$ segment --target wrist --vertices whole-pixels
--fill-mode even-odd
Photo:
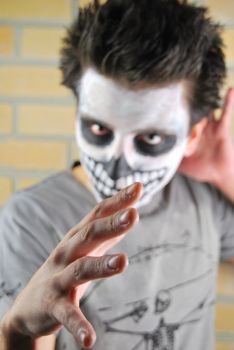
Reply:
[[[0,331],[1,339],[4,345],[3,346],[3,350],[33,350],[34,348],[34,341],[31,337],[27,335],[22,333],[17,325],[21,321],[16,321],[12,322],[9,314],[6,314],[2,320],[0,324]]]

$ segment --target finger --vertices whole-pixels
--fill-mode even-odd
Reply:
[[[120,273],[124,271],[128,264],[128,260],[126,254],[119,254],[115,255],[108,255],[100,257],[84,257],[75,261],[69,265],[62,271],[58,273],[54,279],[54,283],[58,291],[59,289],[61,293],[69,294],[71,289],[89,281],[97,279],[110,277],[116,274]]]
[[[141,196],[143,187],[140,182],[137,182],[125,188],[112,197],[108,198],[97,205],[80,223],[70,230],[67,236],[68,239],[78,232],[77,231],[93,220],[105,217],[116,213],[121,210],[131,206],[138,201]]]
[[[55,259],[57,263],[68,264],[77,259],[83,256],[90,254],[94,249],[97,251],[98,247],[105,242],[122,235],[130,230],[138,221],[138,211],[134,208],[129,208],[119,212],[116,214],[100,219],[93,221],[87,225],[69,240],[67,241],[65,245],[58,248],[55,255]]]
[[[225,129],[229,131],[231,124],[232,115],[234,107],[234,90],[233,88],[229,88],[225,98],[222,112],[220,122],[220,126]]]
[[[92,326],[82,313],[80,309],[64,298],[59,301],[60,302],[55,303],[52,309],[51,315],[55,320],[57,322],[65,327],[74,337],[81,347],[87,348],[91,348],[94,344],[96,340],[96,334]]]

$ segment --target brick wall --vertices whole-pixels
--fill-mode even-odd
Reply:
[[[77,12],[78,0],[42,0],[38,1],[26,0],[0,0],[0,162],[0,207],[14,191],[33,184],[58,170],[68,167],[78,154],[74,140],[73,127],[75,112],[74,101],[68,90],[60,86],[60,73],[57,68],[59,47],[67,25]],[[234,350],[234,275],[231,269],[223,265],[219,276],[218,295],[218,315],[216,323],[217,333],[217,350]],[[206,4],[210,7],[212,15],[225,26],[224,38],[226,45],[226,53],[229,72],[226,86],[234,85],[234,0],[197,0],[197,2]],[[88,1],[79,1],[83,3]]]
[[[61,76],[57,67],[61,39],[64,35],[66,27],[77,12],[78,0],[41,0],[37,2],[29,0],[9,0],[0,2],[0,135],[0,207],[14,191],[26,187],[59,170],[70,166],[72,160],[78,156],[74,140],[73,127],[75,112],[74,100],[69,91],[60,85]]]

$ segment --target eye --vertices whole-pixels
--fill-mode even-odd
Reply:
[[[90,119],[85,118],[81,118],[81,129],[83,137],[91,144],[98,146],[105,146],[111,143],[114,137],[114,134],[112,130],[98,121]]]
[[[162,143],[164,139],[163,135],[160,135],[156,133],[150,133],[152,134],[140,135],[138,136],[138,140],[140,140],[150,145],[158,145]]]
[[[134,140],[135,147],[137,151],[141,154],[148,156],[157,156],[168,152],[175,146],[177,137],[176,136],[176,135],[153,131],[148,133],[142,134],[137,135]]]
[[[100,124],[96,123],[95,123],[91,125],[90,124],[90,129],[93,134],[97,136],[107,136],[110,132],[110,130]]]

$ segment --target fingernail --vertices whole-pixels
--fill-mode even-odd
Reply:
[[[107,264],[110,269],[115,270],[119,268],[119,256],[116,256],[112,257],[109,259]]]
[[[129,222],[130,218],[129,214],[129,210],[127,210],[123,212],[119,215],[118,220],[121,226],[122,225],[127,225]]]
[[[131,197],[135,195],[136,191],[136,185],[134,182],[134,184],[130,186],[126,189],[126,193],[128,197]]]
[[[84,345],[86,341],[87,336],[87,332],[83,329],[82,329],[78,332],[78,336],[82,344]]]

